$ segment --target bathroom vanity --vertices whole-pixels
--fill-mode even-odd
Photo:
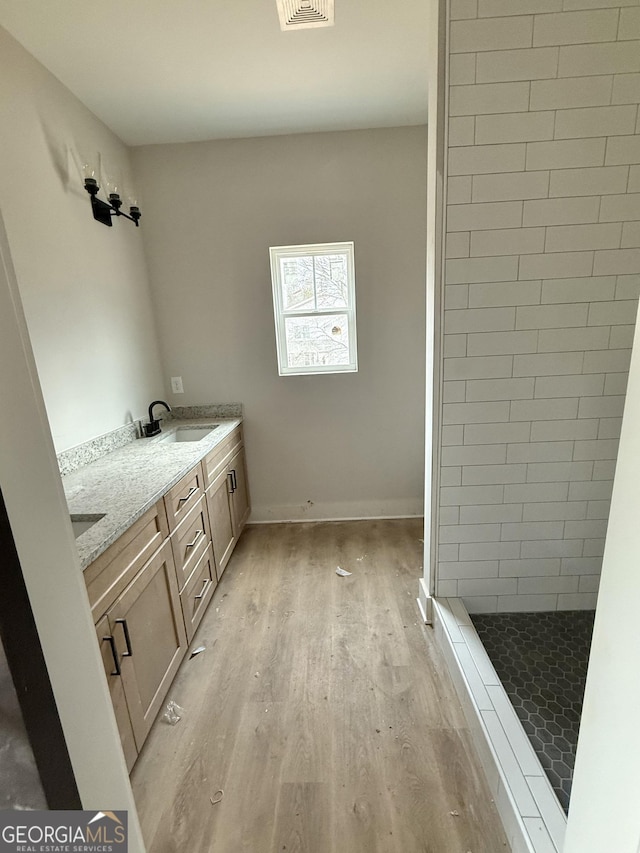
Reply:
[[[158,438],[136,440],[63,478],[72,519],[80,532],[77,543],[97,635],[128,769],[132,768],[237,542],[250,511],[241,419],[176,422]]]

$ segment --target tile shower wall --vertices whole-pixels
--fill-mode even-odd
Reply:
[[[595,606],[640,283],[640,0],[451,0],[450,9],[443,413],[437,595],[462,597],[470,612],[591,608]]]

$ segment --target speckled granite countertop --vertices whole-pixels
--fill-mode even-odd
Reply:
[[[115,541],[193,467],[243,421],[240,417],[229,419],[203,419],[173,420],[167,423],[161,435],[150,439],[138,439],[63,477],[63,483],[70,514],[76,518],[105,514],[103,518],[75,540],[83,570]],[[209,425],[213,430],[212,434],[199,441],[168,443],[161,440],[179,428],[201,428]]]

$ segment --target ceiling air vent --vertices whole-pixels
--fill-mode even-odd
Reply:
[[[334,26],[334,0],[276,0],[281,28],[285,32],[293,29]]]

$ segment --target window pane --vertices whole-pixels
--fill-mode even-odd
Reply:
[[[317,373],[357,372],[354,261],[354,248],[351,242],[270,247],[278,371],[281,376]]]
[[[280,258],[281,272],[282,300],[285,310],[314,309],[313,256],[302,256],[291,258]]]
[[[313,317],[285,317],[285,326],[287,345],[288,367],[321,366],[333,366],[348,365],[350,360],[348,319],[346,313]]]
[[[332,254],[315,257],[315,283],[317,298],[317,308],[322,309],[348,307],[347,276],[347,254]]]

